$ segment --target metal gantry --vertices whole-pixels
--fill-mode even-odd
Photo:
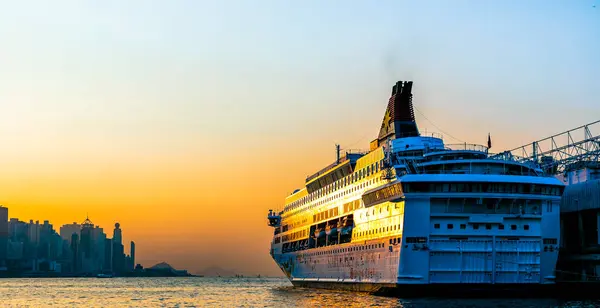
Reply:
[[[588,164],[596,164],[600,163],[600,120],[536,141],[523,146],[494,155],[492,158],[507,159],[536,165],[547,174],[556,174],[568,171],[573,168],[580,168]]]

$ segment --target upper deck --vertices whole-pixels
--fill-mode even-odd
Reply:
[[[317,211],[317,207],[326,206],[363,192],[367,185],[371,189],[392,180],[401,179],[404,175],[435,174],[492,175],[541,176],[545,174],[533,164],[524,163],[511,160],[506,160],[499,156],[490,156],[487,147],[481,145],[464,143],[460,144],[445,144],[440,134],[420,134],[412,110],[412,82],[398,82],[394,87],[383,119],[378,138],[371,142],[369,151],[356,150],[346,151],[342,157],[338,147],[338,158],[331,164],[307,177],[303,187],[294,191],[290,196],[286,197],[284,210],[282,213],[284,218],[307,208]]]

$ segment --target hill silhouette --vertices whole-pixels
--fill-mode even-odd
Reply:
[[[165,262],[161,262],[157,264],[154,264],[156,265],[150,267],[150,269],[170,270],[175,270],[171,265]]]

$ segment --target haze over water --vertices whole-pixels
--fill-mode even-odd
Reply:
[[[488,308],[503,307],[519,308],[572,307],[598,307],[600,301],[565,301],[550,299],[403,299],[374,296],[358,293],[309,289],[292,288],[287,279],[279,278],[262,279],[258,278],[242,279],[216,278],[145,278],[81,279],[12,279],[0,280],[0,294],[2,294],[2,307],[21,306],[41,307],[51,306],[122,307],[154,307],[158,306],[171,307],[433,307],[437,308],[480,307]]]

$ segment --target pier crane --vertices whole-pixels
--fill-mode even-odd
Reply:
[[[541,139],[519,147],[496,154],[490,158],[506,159],[534,165],[547,175],[554,175],[566,181],[568,173],[573,171],[587,168],[600,169],[600,120],[574,128],[570,130]]]

